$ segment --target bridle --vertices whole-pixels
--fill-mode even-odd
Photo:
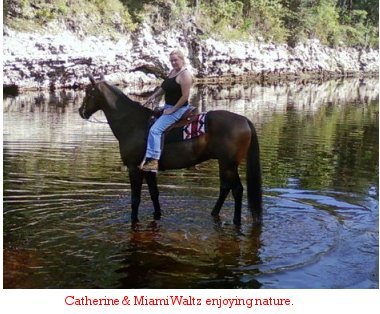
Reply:
[[[87,101],[85,101],[80,109],[81,116],[84,117],[87,122],[93,123],[97,123],[108,124],[108,122],[107,121],[103,121],[99,120],[92,115],[91,116],[87,118],[87,115],[85,115]],[[94,97],[93,95],[89,96],[86,95],[86,97]],[[87,92],[86,93],[87,95]]]

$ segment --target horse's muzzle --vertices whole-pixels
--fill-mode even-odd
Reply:
[[[79,111],[79,115],[80,115],[82,119],[86,119],[86,120],[90,117],[86,115],[84,111],[84,108],[79,108],[78,113]]]

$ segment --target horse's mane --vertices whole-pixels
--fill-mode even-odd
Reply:
[[[129,106],[133,107],[133,108],[145,111],[152,111],[148,108],[143,106],[140,102],[136,101],[134,101],[127,96],[122,90],[115,86],[110,84],[105,81],[103,81],[99,83],[102,84],[112,93],[113,93],[118,103],[125,103]],[[104,96],[107,98],[106,94]]]

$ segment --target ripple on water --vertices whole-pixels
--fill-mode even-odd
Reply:
[[[285,288],[298,287],[311,288],[378,287],[378,276],[376,272],[378,257],[378,226],[372,216],[373,211],[378,215],[377,201],[363,202],[363,196],[350,193],[344,193],[331,191],[315,193],[317,191],[295,191],[283,189],[275,189],[270,192],[276,194],[271,201],[275,202],[273,217],[269,214],[272,207],[268,208],[267,220],[273,218],[269,228],[265,225],[269,232],[263,235],[263,258],[267,255],[270,261],[265,265],[269,272],[263,274],[257,279],[263,281],[268,288],[272,287]],[[276,258],[276,251],[281,251],[281,256]],[[286,205],[279,208],[278,204],[283,205],[284,200]],[[278,240],[277,244],[269,243]],[[296,260],[302,263],[292,263]],[[274,263],[276,269],[271,269]],[[277,232],[276,236],[272,235]]]
[[[266,212],[262,238],[262,247],[260,256],[263,262],[260,268],[261,272],[266,273],[281,271],[294,268],[302,267],[307,264],[315,262],[334,248],[337,244],[339,232],[339,224],[335,217],[324,211],[322,211],[310,204],[304,203],[301,200],[297,201],[295,196],[293,200],[280,197],[273,197],[269,199],[269,205]]]
[[[56,266],[61,263],[58,259],[63,254],[74,261],[66,271],[66,276],[71,278],[76,273],[79,280],[88,269],[100,266],[108,261],[119,275],[111,283],[105,281],[91,282],[86,286],[139,287],[253,287],[265,286],[286,287],[299,286],[301,281],[318,276],[312,268],[319,264],[319,269],[336,267],[336,258],[353,272],[364,262],[370,264],[377,251],[376,245],[378,237],[375,227],[369,227],[377,213],[373,208],[378,203],[369,196],[363,204],[362,198],[356,195],[328,191],[323,193],[314,191],[291,189],[273,189],[266,191],[263,228],[251,228],[249,212],[243,210],[243,226],[237,229],[232,223],[234,204],[231,199],[227,199],[219,221],[212,220],[209,213],[216,199],[217,189],[209,189],[207,193],[193,194],[189,196],[184,186],[163,185],[161,195],[163,219],[157,223],[152,221],[152,207],[147,189],[143,189],[139,216],[141,223],[132,228],[129,222],[130,208],[129,184],[117,182],[100,182],[92,179],[73,181],[58,178],[53,181],[57,189],[36,195],[27,189],[7,191],[5,215],[12,215],[12,223],[6,224],[7,234],[26,227],[29,234],[28,241],[41,249],[40,263],[45,264],[42,271],[56,272]],[[294,280],[289,274],[283,282],[277,282],[270,276],[293,273]],[[329,285],[328,281],[332,280],[333,272],[326,270],[327,277],[322,285]],[[353,284],[342,276],[341,286]],[[362,276],[352,275],[353,280],[363,281]],[[354,232],[355,240],[352,244],[348,242]],[[34,274],[38,276],[39,270],[34,268]],[[64,186],[76,187],[75,191]],[[200,191],[204,191],[204,187],[199,187]],[[353,257],[354,252],[361,252]],[[78,287],[84,282],[77,282]]]
[[[146,185],[143,189],[139,218],[141,222],[135,226],[130,225],[130,188],[125,172],[120,171],[121,165],[117,144],[108,126],[83,122],[73,108],[63,113],[56,113],[53,109],[49,117],[41,112],[28,113],[18,110],[6,114],[4,134],[4,260],[5,286],[23,288],[220,288],[311,288],[378,287],[378,206],[378,189],[372,173],[376,166],[372,156],[377,149],[378,123],[366,113],[379,110],[377,104],[345,105],[339,109],[334,105],[322,106],[315,114],[290,109],[275,113],[264,110],[249,109],[251,118],[258,120],[257,112],[264,113],[265,119],[258,122],[265,186],[288,187],[283,189],[269,189],[265,191],[264,226],[251,228],[249,213],[243,211],[243,225],[237,229],[232,223],[234,203],[228,198],[217,222],[209,216],[217,197],[219,184],[217,164],[212,162],[200,165],[201,171],[191,170],[159,173],[159,179],[163,217],[161,221],[155,223],[152,218],[152,207]],[[340,193],[333,190],[363,191],[368,187],[368,195]],[[354,127],[364,131],[352,134]],[[370,143],[363,150],[362,143]],[[335,177],[344,179],[334,183]],[[326,186],[332,191],[320,190]]]

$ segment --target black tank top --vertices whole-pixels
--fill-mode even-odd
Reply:
[[[181,86],[176,81],[176,77],[178,76],[173,76],[175,77],[165,79],[162,84],[161,87],[165,92],[165,104],[169,104],[174,106],[182,96]]]

